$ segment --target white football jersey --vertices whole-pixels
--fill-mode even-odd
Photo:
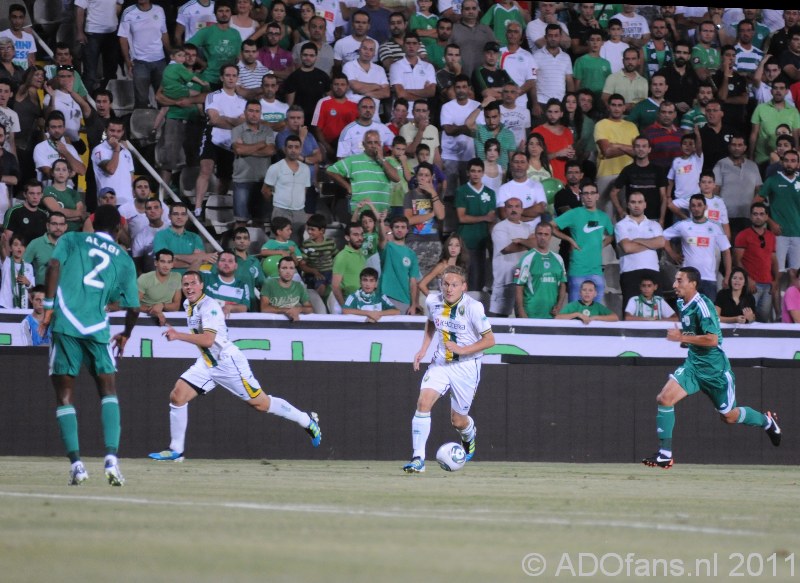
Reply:
[[[224,314],[221,305],[214,299],[204,294],[195,304],[191,304],[188,299],[184,301],[184,308],[187,314],[187,323],[192,334],[200,334],[206,331],[211,331],[216,333],[214,344],[209,348],[198,347],[207,366],[212,367],[216,366],[222,351],[234,345],[228,338],[228,332]]]
[[[428,295],[426,302],[429,319],[435,326],[437,343],[432,362],[436,364],[443,364],[479,358],[484,354],[480,352],[465,356],[460,356],[445,349],[445,342],[452,341],[461,346],[467,346],[476,343],[485,335],[491,331],[491,325],[485,314],[483,305],[478,301],[465,293],[459,301],[452,305],[445,302],[442,291]]]

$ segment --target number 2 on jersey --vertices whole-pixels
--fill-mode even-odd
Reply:
[[[88,253],[89,257],[99,257],[100,261],[83,279],[84,284],[98,289],[102,289],[106,286],[102,280],[98,279],[98,275],[110,265],[110,258],[108,254],[98,249],[90,249]]]

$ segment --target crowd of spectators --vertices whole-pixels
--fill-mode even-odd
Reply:
[[[423,313],[423,294],[437,289],[442,269],[454,263],[468,268],[470,291],[485,300],[489,316],[594,320],[675,319],[670,280],[678,266],[696,266],[703,276],[699,290],[715,301],[724,322],[800,322],[800,155],[800,112],[800,10],[473,0],[272,0],[190,0],[184,3],[108,0],[63,2],[65,14],[50,55],[31,33],[27,3],[10,4],[7,29],[0,33],[0,210],[4,215],[0,252],[0,308],[32,309],[36,319],[47,259],[65,230],[92,230],[91,212],[100,204],[116,204],[124,219],[119,241],[130,250],[139,271],[142,310],[160,321],[180,304],[179,273],[194,268],[206,272],[206,292],[221,301],[226,313],[262,310],[296,320],[302,313],[348,313],[376,322],[382,315]],[[183,200],[171,201],[129,148],[129,118],[116,112],[111,80],[130,82],[136,110],[152,109],[154,146],[145,160]],[[217,254],[193,224],[205,224],[209,194],[231,196],[233,217]],[[178,187],[183,173],[195,177],[191,198]],[[254,233],[267,239],[254,250]]]

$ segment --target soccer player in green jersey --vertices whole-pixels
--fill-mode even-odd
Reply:
[[[58,403],[56,414],[63,443],[72,464],[69,485],[78,485],[88,479],[88,474],[80,458],[77,419],[73,398],[76,378],[84,362],[95,380],[101,400],[101,418],[106,452],[105,473],[111,486],[122,486],[124,482],[117,459],[120,436],[120,412],[115,386],[116,363],[109,342],[115,347],[117,356],[121,356],[139,314],[139,301],[135,267],[132,258],[114,241],[120,226],[120,214],[113,205],[101,205],[94,213],[94,233],[75,232],[67,233],[60,238],[47,267],[45,279],[46,294],[44,319],[40,326],[40,335],[51,325],[50,374]],[[106,307],[112,300],[127,310],[124,330],[111,338]]]
[[[672,374],[657,398],[658,409],[656,419],[657,431],[659,438],[659,451],[641,461],[647,466],[668,469],[673,466],[672,443],[672,434],[675,423],[674,405],[685,397],[701,391],[708,396],[719,413],[722,421],[729,424],[736,423],[763,428],[774,446],[780,446],[781,431],[777,423],[777,415],[768,411],[765,415],[749,407],[737,405],[735,393],[735,379],[728,358],[721,349],[722,337],[719,318],[714,305],[708,298],[696,291],[701,278],[699,271],[693,267],[683,267],[677,272],[673,286],[678,298],[681,328],[676,327],[668,331],[667,340],[689,346],[687,360]]]

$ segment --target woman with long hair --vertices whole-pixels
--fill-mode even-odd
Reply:
[[[529,166],[527,172],[529,178],[539,182],[552,177],[552,172],[548,156],[547,149],[544,138],[541,134],[534,132],[529,137],[526,146],[526,152],[529,162]]]
[[[438,262],[423,276],[418,285],[420,291],[425,297],[429,294],[431,290],[439,290],[440,277],[445,268],[451,265],[455,265],[463,268],[468,272],[469,260],[467,249],[461,236],[456,233],[451,233],[445,241]]]
[[[281,30],[281,38],[278,44],[280,48],[291,51],[293,46],[293,34],[294,30],[290,23],[289,16],[289,10],[286,3],[281,0],[276,0],[271,4],[266,21],[249,37],[254,41],[266,36],[268,25],[274,22],[280,26]],[[264,41],[260,41],[260,46]]]
[[[21,175],[20,183],[24,183],[28,179],[35,177],[35,168],[33,160],[33,150],[37,144],[43,140],[44,120],[42,103],[39,92],[44,89],[45,73],[41,67],[33,66],[26,70],[22,83],[15,94],[12,107],[19,117],[21,130],[16,136],[15,142]]]
[[[229,24],[230,28],[237,30],[240,34],[242,40],[248,39],[258,29],[258,22],[252,18],[251,12],[253,8],[253,4],[252,0],[236,0],[236,12],[232,16]]]
[[[293,44],[299,44],[310,40],[310,32],[308,27],[310,20],[317,14],[313,2],[305,1],[300,4],[299,12],[300,24],[293,30],[292,37]]]
[[[729,287],[719,291],[715,300],[716,309],[722,323],[744,324],[755,321],[755,298],[748,290],[748,283],[749,277],[744,269],[737,267],[731,271],[729,279]]]
[[[570,92],[565,95],[563,101],[564,116],[563,121],[568,128],[572,131],[574,137],[575,157],[578,161],[583,162],[587,160],[594,160],[596,153],[596,149],[594,141],[594,131],[595,121],[590,117],[586,116],[579,105],[577,92]]]
[[[503,169],[498,163],[502,146],[498,140],[494,138],[490,138],[485,142],[484,149],[485,156],[484,165],[484,172],[483,183],[497,194],[500,187],[503,183]]]
[[[281,0],[275,0],[270,7],[270,15],[267,22],[276,22],[281,26],[282,34],[279,46],[286,50],[291,51],[293,44],[292,38],[293,28],[289,23],[288,14],[288,6]]]

